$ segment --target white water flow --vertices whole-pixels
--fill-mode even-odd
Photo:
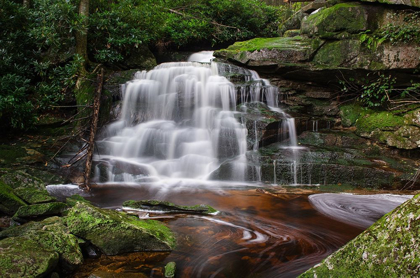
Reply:
[[[248,166],[246,157],[247,147],[246,141],[247,129],[234,117],[240,112],[236,112],[237,98],[237,89],[226,77],[219,75],[218,64],[213,62],[202,63],[212,57],[212,51],[194,56],[201,62],[177,62],[161,64],[150,71],[138,72],[133,80],[124,85],[122,110],[119,120],[109,125],[106,129],[104,139],[98,141],[99,154],[94,157],[96,163],[95,174],[95,182],[134,182],[187,179],[200,180],[208,180],[213,172],[226,162],[230,164],[230,173],[223,175],[226,180],[243,181]],[[278,90],[255,84],[250,93],[251,101],[262,101],[263,95],[270,106],[277,107],[277,98]],[[252,72],[250,80],[261,80],[256,73]]]

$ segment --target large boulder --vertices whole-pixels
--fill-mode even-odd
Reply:
[[[19,222],[25,222],[31,219],[41,218],[45,218],[47,216],[60,215],[64,210],[68,208],[67,204],[59,202],[52,202],[48,203],[35,204],[26,206],[21,206],[17,211],[13,217],[13,219]]]
[[[360,235],[324,260],[321,264],[315,266],[299,277],[340,277],[344,276],[349,277],[418,277],[420,274],[420,267],[418,253],[420,246],[420,242],[418,238],[420,231],[420,195],[417,195],[383,217]]]
[[[73,270],[83,263],[83,256],[79,244],[80,240],[69,232],[62,219],[58,217],[52,217],[39,222],[32,222],[19,226],[8,229],[0,233],[0,238],[6,238],[0,241],[0,271],[1,277],[41,277],[53,271],[57,265],[62,272],[68,272]]]
[[[17,170],[19,171],[10,172],[0,177],[0,181],[1,181],[6,184],[15,189],[15,188],[22,187],[29,187],[37,189],[45,189],[45,185],[43,181],[40,179],[21,170]]]
[[[215,57],[220,57],[239,64],[251,67],[274,69],[282,68],[305,67],[305,64],[311,57],[322,42],[321,40],[313,40],[301,37],[302,36],[297,36],[293,37],[267,38],[258,38],[243,42],[237,42],[226,49],[223,49],[215,52]]]
[[[175,245],[175,238],[171,231],[163,224],[157,221],[149,220],[145,220],[141,221],[132,216],[119,212],[97,208],[85,202],[77,202],[74,206],[68,213],[66,220],[67,225],[71,233],[89,241],[107,255],[113,255],[130,252],[141,251],[170,251]]]
[[[368,30],[368,14],[366,9],[358,3],[341,3],[325,9],[321,9],[318,11],[303,19],[301,27],[301,32],[311,37],[318,37],[326,39],[334,39],[341,33],[345,32],[349,34],[356,34]]]
[[[10,238],[0,241],[0,277],[41,277],[51,272],[56,266],[59,260],[59,254],[50,250],[47,250],[40,246],[38,241],[21,237],[16,238]]]

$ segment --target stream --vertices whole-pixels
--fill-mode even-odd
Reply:
[[[166,263],[173,261],[177,263],[177,277],[295,277],[316,264],[359,234],[385,211],[389,211],[411,196],[379,195],[370,197],[346,194],[322,194],[310,195],[310,199],[317,196],[317,203],[330,204],[316,210],[309,200],[308,195],[294,194],[283,194],[276,196],[266,193],[262,187],[216,183],[209,187],[209,183],[203,186],[194,186],[182,185],[164,189],[156,184],[120,184],[102,185],[94,187],[90,193],[81,192],[74,186],[49,186],[49,191],[60,199],[78,193],[98,206],[113,209],[120,209],[122,202],[130,199],[135,200],[154,199],[165,200],[184,205],[208,204],[221,211],[216,215],[157,214],[149,213],[148,218],[162,220],[176,233],[177,246],[172,253],[142,253],[113,256],[103,256],[98,259],[88,259],[84,266],[72,277],[88,277],[93,274],[103,277],[161,277],[161,270]],[[343,217],[340,221],[334,219],[336,213],[341,214],[346,213],[351,216],[347,222]],[[368,216],[371,222],[367,222],[363,214]]]
[[[102,130],[94,157],[93,189],[90,193],[83,192],[73,185],[48,186],[48,192],[61,199],[74,194],[80,194],[97,206],[119,210],[125,200],[160,200],[182,205],[209,205],[220,211],[217,215],[154,214],[142,215],[143,218],[157,219],[166,223],[176,233],[177,247],[170,253],[139,253],[88,259],[73,277],[162,277],[162,267],[173,260],[177,265],[176,277],[295,277],[317,263],[355,237],[379,218],[410,197],[356,197],[352,195],[337,195],[267,194],[278,185],[262,184],[262,173],[259,152],[261,134],[257,132],[257,121],[278,121],[275,137],[290,154],[285,156],[291,186],[300,185],[297,177],[299,154],[306,149],[298,145],[294,119],[279,107],[279,90],[268,81],[260,78],[256,72],[231,65],[212,62],[212,51],[191,56],[190,61],[165,63],[148,72],[137,72],[133,80],[123,86],[120,117]],[[252,121],[246,118],[247,113],[262,103],[276,116],[264,116],[262,112]],[[276,184],[279,172],[273,159],[272,181]]]

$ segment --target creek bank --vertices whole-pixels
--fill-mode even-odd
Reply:
[[[2,175],[0,179],[0,209],[3,216],[0,234],[0,276],[4,277],[41,276],[49,275],[56,272],[67,275],[82,265],[87,254],[101,254],[112,255],[130,252],[145,251],[171,251],[175,246],[175,238],[172,232],[162,223],[154,220],[142,220],[124,213],[95,207],[79,196],[73,196],[64,202],[57,202],[55,198],[50,196],[45,189],[46,183],[22,170],[2,169]]]

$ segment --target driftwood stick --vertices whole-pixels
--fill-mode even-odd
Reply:
[[[102,91],[103,81],[104,70],[102,68],[97,78],[97,89],[95,95],[93,107],[93,114],[90,133],[88,145],[86,163],[84,175],[84,184],[80,185],[82,189],[90,190],[90,178],[92,166],[92,162],[94,147],[94,141],[98,123],[99,118],[100,100],[101,95]]]

